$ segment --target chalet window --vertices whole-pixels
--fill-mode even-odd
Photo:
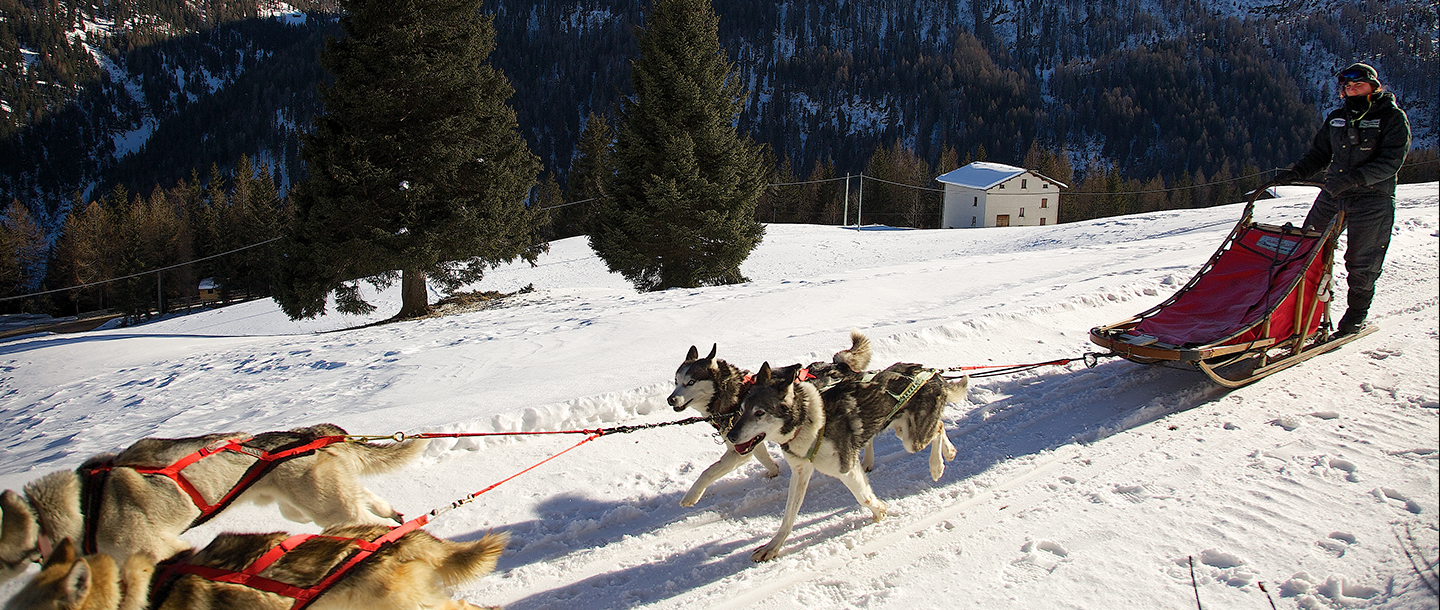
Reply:
[[[972,217],[972,221],[971,225],[972,227],[976,226],[977,222],[977,217],[973,216]]]
[[[1022,189],[1026,189],[1028,180],[1022,178],[1021,183],[1021,187]]]
[[[1040,221],[1040,225],[1043,226],[1047,225],[1046,224],[1046,219],[1043,217],[1041,217]]]
[[[1018,216],[1022,218],[1025,217],[1025,210],[1022,206],[1019,211],[1019,212]]]
[[[1042,198],[1040,207],[1043,209],[1048,208],[1048,198]]]
[[[1047,189],[1049,188],[1049,183],[1047,182],[1043,183],[1042,184],[1042,188]]]
[[[1000,189],[1005,189],[1005,185],[1006,184],[1002,183],[997,187]]]
[[[972,204],[972,207],[978,207],[978,196],[977,196],[973,198],[974,200]]]

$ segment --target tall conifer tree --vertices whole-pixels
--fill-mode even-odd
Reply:
[[[320,63],[336,77],[333,85],[321,89],[325,109],[301,149],[310,174],[294,191],[296,220],[276,296],[288,315],[297,318],[322,314],[333,291],[340,311],[360,314],[374,309],[359,296],[357,278],[380,287],[392,285],[399,269],[403,303],[398,317],[411,317],[428,312],[427,277],[448,291],[481,279],[486,268],[521,257],[532,261],[546,248],[539,238],[539,215],[524,205],[541,166],[520,135],[514,110],[506,104],[513,91],[505,76],[486,62],[496,43],[492,17],[481,17],[481,0],[341,0],[346,38],[328,40]]]
[[[633,95],[622,103],[608,196],[592,214],[590,244],[600,257],[642,291],[744,282],[738,267],[763,237],[764,227],[753,219],[765,183],[761,147],[738,134],[735,123],[744,102],[744,92],[735,69],[718,43],[718,18],[707,0],[654,0],[643,27],[637,30],[640,56],[632,64]]]

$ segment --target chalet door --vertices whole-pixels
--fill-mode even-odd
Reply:
[[[1010,226],[1010,217],[1007,213],[1006,215],[997,215],[996,220],[996,227],[1006,227]]]

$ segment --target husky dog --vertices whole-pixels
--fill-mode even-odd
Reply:
[[[969,378],[950,383],[919,364],[896,363],[868,380],[846,380],[822,392],[811,383],[797,378],[797,365],[772,371],[767,361],[756,375],[754,386],[742,401],[741,415],[726,437],[738,454],[748,454],[765,440],[780,443],[792,473],[783,521],[775,537],[751,555],[756,562],[773,559],[789,535],[804,498],[814,470],[842,480],[862,507],[869,508],[876,523],[886,516],[887,505],[875,496],[862,469],[858,467],[859,452],[880,432],[892,427],[907,451],[913,453],[931,445],[930,474],[935,481],[943,475],[944,461],[953,459],[957,451],[945,435],[941,418],[945,404],[963,398]]]
[[[197,575],[182,575],[169,582],[155,582],[157,571],[165,581],[165,569],[146,554],[135,554],[120,564],[108,554],[78,556],[73,542],[66,538],[46,562],[40,572],[6,604],[5,610],[144,610],[290,610],[297,600],[243,585],[209,580]],[[312,610],[364,609],[369,610],[469,609],[477,607],[449,597],[443,587],[470,581],[492,571],[509,537],[505,534],[487,534],[476,542],[460,543],[439,539],[421,529],[407,533],[362,562],[314,599]],[[300,543],[258,573],[260,577],[303,588],[315,585],[352,554],[352,538],[371,540],[385,534],[390,528],[372,525],[333,528]],[[184,554],[179,563],[228,571],[241,571],[291,536],[286,533],[258,534],[225,534],[198,552]]]
[[[750,386],[750,373],[715,357],[716,345],[709,354],[701,359],[695,346],[691,346],[687,356],[675,373],[675,388],[667,400],[677,413],[691,407],[705,416],[728,414],[738,415],[740,401]],[[825,386],[856,376],[868,366],[871,354],[869,339],[856,329],[849,333],[853,346],[834,355],[831,363],[813,363],[806,369]],[[726,440],[727,449],[720,459],[705,470],[679,503],[686,507],[695,505],[709,486],[744,463],[754,455],[765,468],[768,478],[779,474],[779,466],[765,449],[744,454],[736,452],[733,444]],[[724,438],[734,420],[734,417],[710,422]],[[873,463],[873,453],[866,453],[866,467],[868,471]]]
[[[0,527],[0,581],[10,579],[49,553],[48,545],[67,539],[82,541],[92,534],[96,550],[121,560],[139,552],[159,561],[191,547],[178,538],[202,513],[195,500],[173,479],[161,474],[141,474],[135,468],[168,467],[203,450],[248,435],[237,433],[177,439],[142,439],[117,455],[96,455],[75,471],[57,471],[26,484],[23,495],[7,489],[0,497]],[[386,444],[340,442],[277,463],[236,499],[261,504],[277,502],[282,515],[295,522],[314,522],[321,527],[402,522],[401,517],[390,504],[361,485],[358,476],[392,471],[415,459],[424,448],[425,440]],[[258,460],[249,452],[224,450],[211,453],[186,467],[179,474],[208,502],[219,502]],[[273,452],[346,432],[336,425],[322,425],[257,435],[244,442],[246,449]],[[97,492],[82,493],[90,468],[110,462],[110,471]]]

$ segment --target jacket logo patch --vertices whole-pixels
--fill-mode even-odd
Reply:
[[[1347,120],[1343,118],[1335,118],[1330,121],[1330,127],[1345,127],[1347,124]]]
[[[1380,119],[1374,119],[1372,120],[1362,120],[1357,123],[1358,128],[1363,129],[1376,129],[1380,127],[1381,123]]]

